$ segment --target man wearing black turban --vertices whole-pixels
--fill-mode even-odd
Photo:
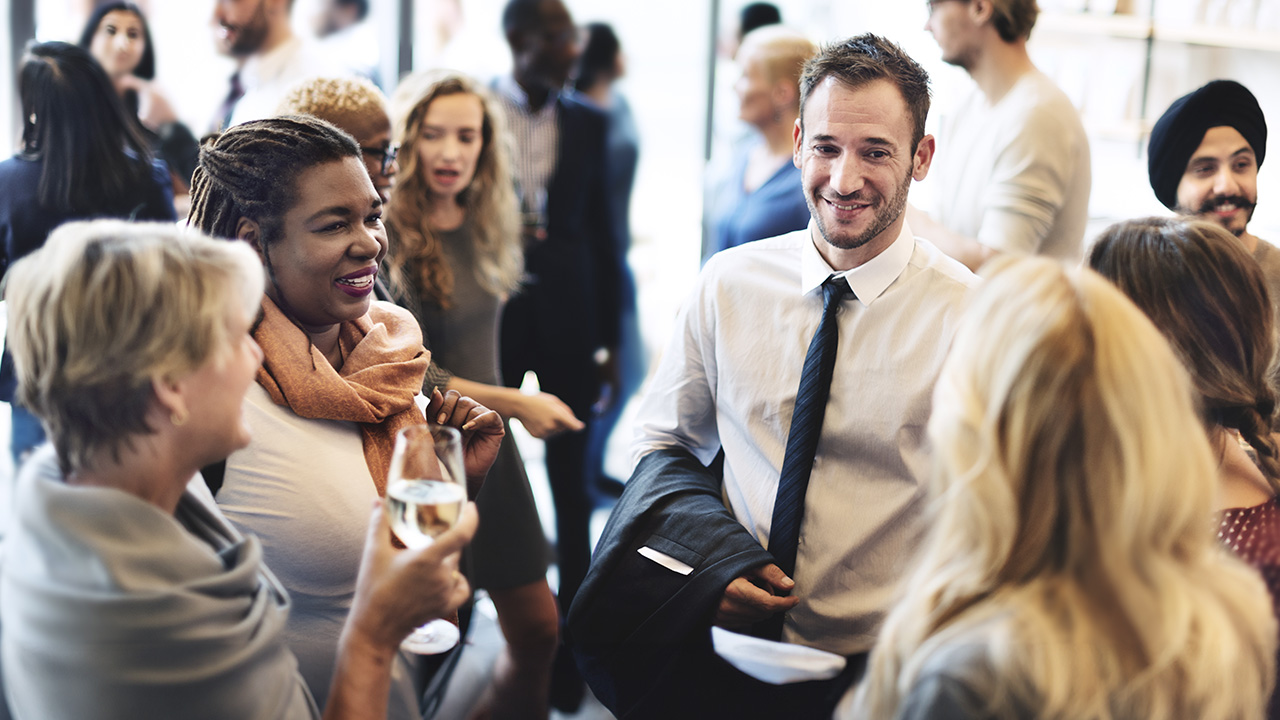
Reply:
[[[1157,198],[1167,207],[1183,214],[1218,223],[1237,236],[1263,267],[1274,302],[1280,302],[1280,249],[1253,236],[1246,230],[1257,201],[1257,175],[1266,153],[1267,126],[1262,111],[1254,95],[1241,84],[1228,80],[1215,80],[1175,101],[1153,127],[1148,150],[1149,180]]]

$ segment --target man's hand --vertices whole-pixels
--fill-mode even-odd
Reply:
[[[566,431],[573,432],[585,429],[585,424],[575,416],[570,407],[554,395],[544,392],[533,394],[521,394],[518,400],[518,410],[515,416],[534,438],[545,440]]]
[[[799,598],[787,596],[796,584],[776,565],[772,563],[755,569],[733,580],[725,590],[713,619],[713,624],[730,629],[739,629],[763,620],[779,612],[784,612],[795,607],[799,603]]]
[[[425,416],[432,422],[458,428],[461,433],[464,461],[464,471],[467,477],[469,490],[477,491],[495,460],[505,433],[504,423],[498,413],[453,390],[441,394],[438,388],[433,391]]]

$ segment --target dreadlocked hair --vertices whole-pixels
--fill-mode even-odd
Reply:
[[[351,157],[361,158],[359,146],[350,136],[330,123],[311,116],[294,115],[269,118],[234,126],[222,133],[205,138],[200,149],[199,162],[192,179],[190,210],[187,223],[214,237],[234,238],[240,218],[247,218],[259,224],[263,245],[273,242],[278,235],[284,215],[296,200],[296,180],[301,173],[314,166]]]

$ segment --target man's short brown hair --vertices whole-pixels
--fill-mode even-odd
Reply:
[[[925,124],[930,104],[929,78],[927,72],[896,44],[879,36],[868,33],[823,46],[817,55],[806,63],[800,82],[800,119],[802,132],[805,105],[809,96],[821,81],[830,76],[851,88],[859,88],[875,80],[883,79],[891,81],[900,91],[912,116],[912,148],[917,147],[925,133]]]
[[[1009,43],[1028,39],[1036,22],[1039,10],[1036,0],[991,0],[994,7],[992,22],[1002,40]]]

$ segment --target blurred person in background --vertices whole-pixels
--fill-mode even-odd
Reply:
[[[165,224],[98,221],[64,226],[41,249],[18,263],[7,289],[10,345],[18,361],[21,397],[48,423],[51,439],[19,473],[0,584],[4,596],[2,652],[7,695],[16,717],[49,720],[81,718],[146,718],[314,720],[320,716],[282,634],[293,603],[267,565],[259,540],[234,530],[216,506],[198,470],[251,442],[243,403],[264,355],[250,334],[261,304],[264,270],[250,248]],[[366,504],[361,510],[360,574],[350,616],[345,620],[324,718],[384,718],[393,658],[403,637],[425,620],[447,614],[465,600],[470,590],[457,571],[457,553],[476,528],[476,512],[468,506],[457,525],[421,551],[392,549],[385,512]]]
[[[779,26],[770,26],[752,32],[745,37],[737,56],[743,72],[735,87],[739,98],[739,117],[757,131],[756,138],[739,147],[727,174],[710,196],[710,203],[705,210],[713,252],[802,229],[808,225],[810,214],[801,185],[801,171],[793,161],[796,125],[799,114],[799,77],[806,61],[816,53],[817,47],[801,33]]]
[[[512,73],[498,77],[493,86],[511,129],[514,175],[523,226],[525,274],[521,288],[506,304],[501,325],[500,352],[504,384],[519,388],[528,372],[535,373],[540,389],[561,399],[583,423],[617,397],[619,332],[623,260],[611,207],[606,147],[607,118],[566,86],[579,54],[579,32],[562,0],[507,0],[501,21],[513,60]],[[586,573],[590,558],[589,522],[593,507],[587,485],[587,431],[574,429],[546,440],[546,467],[556,509],[556,541],[560,612],[565,614]],[[559,653],[552,703],[566,712],[577,709],[584,687],[567,651]]]
[[[745,36],[757,29],[765,26],[782,24],[782,17],[781,12],[777,6],[771,3],[763,2],[752,2],[742,6],[737,15],[735,23],[729,31],[723,34],[718,48],[722,57],[731,60],[736,57]]]
[[[401,81],[394,100],[396,137],[401,144],[401,169],[386,216],[392,242],[385,264],[392,293],[419,318],[434,359],[452,374],[444,384],[521,423],[536,437],[545,439],[583,428],[568,406],[549,393],[528,394],[500,383],[498,326],[507,297],[518,287],[523,265],[523,250],[504,119],[493,95],[469,78],[451,71],[433,71],[410,76]],[[490,592],[507,645],[497,664],[492,696],[480,702],[492,718],[547,718],[551,663],[558,637],[558,613],[546,578],[549,550],[516,442],[507,438],[476,502],[487,522],[471,548],[471,583]]]
[[[712,122],[712,137],[708,139],[710,154],[704,174],[703,193],[703,211],[701,256],[705,259],[714,251],[714,232],[709,223],[706,209],[712,205],[715,192],[719,191],[733,171],[733,163],[740,155],[741,148],[754,141],[757,136],[756,130],[739,117],[739,97],[736,91],[743,69],[737,58],[742,40],[746,34],[763,27],[783,24],[780,10],[772,3],[749,3],[741,8],[731,27],[723,28],[718,39],[711,114]]]
[[[107,2],[97,6],[84,26],[78,44],[92,54],[106,72],[123,101],[126,109],[135,117],[154,154],[165,161],[172,177],[175,196],[186,195],[198,158],[198,143],[189,129],[179,121],[168,100],[153,82],[156,71],[155,52],[147,20],[141,9],[132,2]]]
[[[51,42],[31,45],[23,57],[18,82],[23,121],[20,149],[15,156],[0,163],[0,240],[4,241],[0,267],[7,273],[9,265],[40,247],[54,228],[68,220],[101,217],[117,217],[141,220],[176,220],[169,170],[161,161],[152,159],[150,147],[133,115],[127,111],[103,68],[85,49],[67,43]],[[12,414],[10,450],[17,465],[45,436],[39,420],[13,399],[16,381],[8,348],[0,361],[0,400],[11,403]]]
[[[284,96],[292,86],[309,77],[323,76],[328,77],[350,75],[341,65],[340,60],[320,50],[313,41],[297,36],[292,29],[291,14],[294,0],[211,0],[213,5],[212,21],[216,50],[238,63],[237,69],[229,79],[228,90],[211,123],[214,130],[220,130],[239,123],[271,116]]]
[[[917,566],[889,612],[861,688],[837,717],[873,720],[990,720],[994,718],[1189,718],[1225,720],[1260,719],[1273,685],[1277,627],[1262,580],[1215,542],[1204,514],[1213,506],[1220,457],[1206,437],[1186,372],[1159,332],[1134,304],[1097,274],[1039,258],[1005,262],[978,295],[939,378],[928,434],[937,462],[928,490],[932,509]]]
[[[645,374],[645,351],[640,332],[637,307],[635,278],[627,258],[631,243],[630,207],[638,163],[639,135],[635,119],[625,97],[617,88],[617,83],[626,73],[625,58],[616,34],[608,24],[590,23],[585,26],[583,48],[574,77],[574,88],[588,102],[605,113],[608,119],[606,146],[612,218],[616,227],[614,238],[621,242],[618,253],[622,259],[620,323],[617,395],[591,423],[587,460],[588,486],[596,495],[597,504],[615,498],[621,493],[622,482],[606,475],[604,464],[608,441],[629,399],[642,382]]]
[[[318,118],[300,115],[265,119],[239,125],[205,142],[193,182],[190,224],[213,236],[242,241],[254,248],[267,271],[261,318],[251,333],[265,356],[244,404],[251,441],[228,456],[216,501],[232,524],[261,538],[265,557],[295,602],[284,634],[315,697],[328,697],[344,623],[354,604],[365,511],[384,492],[395,434],[402,428],[427,423],[422,406],[435,422],[461,428],[469,490],[478,490],[505,434],[500,416],[455,393],[433,394],[429,405],[421,393],[429,359],[417,322],[407,311],[388,303],[372,302],[374,278],[387,247],[381,202],[369,178],[358,146],[350,136]],[[389,719],[420,719],[427,672],[423,657],[400,651],[394,659]]]
[[[1026,45],[1039,13],[1036,0],[933,0],[928,2],[925,29],[933,35],[945,62],[965,69],[976,85],[956,110],[941,120],[931,209],[910,208],[908,221],[915,232],[974,270],[998,254],[1040,254],[1076,263],[1082,255],[1091,183],[1091,160],[1088,139],[1075,106],[1063,91],[1033,64]]]

